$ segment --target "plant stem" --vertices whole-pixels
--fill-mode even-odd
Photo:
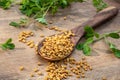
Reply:
[[[54,1],[48,6],[48,7],[44,14],[43,15],[44,18],[45,16],[49,10],[52,5],[53,5]]]
[[[100,37],[94,40],[93,42],[99,41],[100,40],[106,37],[108,37],[109,33],[106,33],[104,34]],[[120,33],[120,30],[116,31],[112,32],[114,33]]]

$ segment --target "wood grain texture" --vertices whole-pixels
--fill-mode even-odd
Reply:
[[[18,29],[11,26],[9,26],[9,22],[16,20],[16,21],[21,17],[23,17],[24,16],[20,14],[16,8],[18,7],[13,7],[9,10],[5,11],[0,8],[0,43],[4,42],[6,40],[11,37],[16,46],[16,49],[11,51],[6,51],[0,50],[0,80],[43,80],[44,76],[46,75],[45,68],[47,65],[48,61],[47,61],[43,59],[39,56],[35,54],[34,49],[29,48],[29,47],[22,43],[18,42],[18,36],[19,32],[26,30],[32,30],[35,34],[35,36],[28,39],[30,40],[34,40],[36,44],[37,43],[43,39],[39,37],[41,33],[42,34],[45,34],[43,35],[48,36],[53,34],[56,32],[43,28],[42,32],[41,30],[34,30],[34,26],[31,25],[29,28],[22,28]],[[87,57],[87,61],[93,66],[93,70],[86,73],[86,78],[82,78],[78,79],[75,77],[71,77],[65,80],[102,80],[102,77],[106,77],[107,79],[108,80],[120,80],[120,59],[116,58],[111,52],[109,52],[108,48],[104,42],[104,41],[100,40],[102,41],[96,43],[92,46],[93,48],[92,56],[89,56]],[[89,0],[87,3],[74,3],[68,8],[64,10],[60,10],[59,13],[58,12],[54,18],[52,18],[49,14],[48,19],[49,20],[53,20],[53,24],[48,25],[51,26],[56,25],[60,27],[60,28],[64,28],[71,29],[86,21],[94,15],[95,15],[95,10],[91,4]],[[107,23],[96,29],[96,31],[100,33],[109,32],[120,29],[120,11],[119,13],[115,18],[111,20]],[[37,65],[38,60],[39,61],[43,64],[39,67],[38,67],[41,72],[43,72],[43,76],[42,76],[34,75],[36,76],[32,78],[31,79],[30,74]],[[75,50],[73,54],[70,56],[75,57],[76,61],[77,60],[81,59],[82,56],[84,56],[82,52],[77,50]],[[120,50],[120,41],[118,40],[114,40],[110,38],[109,40],[115,43]],[[19,71],[19,66],[24,66],[25,68],[25,70],[23,71]],[[64,22],[63,17],[67,15],[67,20],[65,20]]]

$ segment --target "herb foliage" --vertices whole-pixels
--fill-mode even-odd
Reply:
[[[84,30],[85,30],[86,33],[85,38],[86,38],[85,42],[81,43],[76,46],[76,49],[81,50],[82,50],[85,55],[89,56],[91,53],[91,49],[90,45],[93,45],[91,44],[99,40],[104,39],[106,43],[107,43],[109,47],[116,57],[120,58],[120,50],[118,49],[117,48],[117,47],[106,38],[110,37],[115,39],[119,39],[120,37],[119,32],[120,34],[120,30],[115,32],[107,33],[103,34],[99,34],[92,29],[93,28],[89,26],[85,26]]]
[[[10,38],[4,43],[0,44],[0,48],[4,49],[2,50],[7,50],[8,49],[13,50],[15,48],[15,44],[13,42],[12,44],[12,39]]]

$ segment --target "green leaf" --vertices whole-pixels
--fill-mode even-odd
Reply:
[[[102,10],[108,6],[103,0],[92,0],[93,6],[98,10],[96,11],[101,11]]]
[[[45,18],[43,17],[41,18],[40,18],[35,19],[39,22],[43,24],[47,24],[47,22]]]
[[[80,50],[84,49],[83,48],[84,43],[81,43],[77,45],[76,48],[76,49]]]
[[[93,31],[92,27],[89,26],[85,26],[84,29],[86,33],[93,34],[94,33],[94,29]]]
[[[6,9],[10,8],[12,1],[13,0],[0,0],[0,7],[4,8],[2,9]]]
[[[93,42],[93,37],[88,38],[85,42],[85,44],[89,45],[90,44]]]
[[[109,46],[110,48],[113,52],[116,57],[120,58],[120,50],[115,47],[117,46],[113,45],[115,44],[109,43]]]
[[[28,19],[24,18],[21,18],[20,20],[20,24],[24,24],[27,23]]]
[[[12,39],[10,37],[6,42],[6,44],[8,44],[12,42]]]
[[[64,8],[68,5],[68,2],[65,0],[61,0],[62,2],[61,3],[61,7]]]
[[[120,50],[115,48],[111,48],[111,49],[116,57],[120,58]]]
[[[112,38],[116,39],[120,38],[120,35],[117,33],[110,33],[108,36]]]
[[[112,50],[112,48],[116,48],[116,46],[114,44],[110,43],[109,42],[109,46]]]
[[[9,43],[8,45],[7,43],[7,48],[11,50],[15,48],[15,45],[13,43]]]
[[[20,27],[20,24],[16,22],[11,22],[9,25],[16,27]]]
[[[10,38],[4,43],[0,44],[0,46],[3,50],[10,49],[11,50],[15,48],[15,46],[13,42],[12,44],[12,39]]]
[[[91,48],[87,45],[84,45],[83,48],[83,53],[87,56],[89,56],[91,52]]]
[[[3,48],[1,49],[6,50],[7,48],[8,47],[4,44],[0,44],[0,48]]]
[[[85,2],[85,0],[77,0],[80,2]]]
[[[94,37],[94,34],[86,33],[85,36],[86,39],[92,37]]]
[[[98,38],[99,38],[100,35],[98,33],[94,32],[95,37]]]
[[[68,6],[69,6],[70,3],[75,2],[82,2],[85,0],[21,0],[21,2],[20,9],[22,13],[30,17],[32,17],[36,19],[40,22],[44,24],[47,24],[46,20],[41,18],[42,17],[44,16],[45,18],[47,14],[50,10],[53,15],[54,15],[60,7],[65,8]]]
[[[85,36],[87,38],[93,37],[96,36],[94,37],[99,38],[99,34],[92,29],[93,28],[89,26],[85,26],[84,29],[86,33]]]

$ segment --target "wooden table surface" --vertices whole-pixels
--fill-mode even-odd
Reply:
[[[42,27],[42,31],[41,29],[37,30],[33,29],[36,28],[32,25],[31,25],[27,28],[20,28],[20,29],[9,26],[9,23],[12,21],[17,21],[22,17],[24,17],[25,16],[21,14],[17,8],[17,6],[13,6],[12,8],[8,10],[4,10],[0,8],[0,43],[5,42],[8,38],[12,38],[16,46],[15,50],[10,50],[6,51],[0,50],[0,80],[43,80],[44,76],[46,75],[45,68],[47,65],[48,61],[47,61],[43,59],[39,56],[35,54],[35,52],[33,48],[30,48],[24,44],[19,42],[18,39],[18,35],[21,31],[25,31],[30,30],[34,32],[35,36],[29,38],[29,40],[34,40],[36,44],[44,38],[40,38],[40,34],[44,34],[46,36],[51,35],[55,33],[55,31],[49,30],[45,28]],[[71,77],[65,80],[102,80],[102,77],[106,77],[107,79],[108,80],[120,80],[120,59],[116,58],[109,50],[103,40],[100,41],[95,43],[92,47],[93,49],[92,56],[86,56],[88,62],[92,65],[93,69],[92,71],[88,71],[86,74],[86,78],[82,78],[78,79],[75,77]],[[59,12],[53,17],[49,15],[47,16],[48,20],[52,20],[53,22],[53,24],[49,24],[48,26],[58,26],[63,29],[71,29],[77,26],[83,22],[87,20],[94,15],[95,15],[95,8],[92,6],[90,1],[82,3],[74,3],[69,7],[63,10],[59,10]],[[95,30],[100,33],[109,32],[120,29],[120,12],[116,17],[105,24],[104,24]],[[35,67],[37,67],[37,62],[39,62],[39,60],[42,64],[43,65],[39,67],[39,69],[42,73],[43,71],[43,76],[36,76],[32,78],[30,77],[30,73],[32,72]],[[75,50],[71,56],[75,58],[77,60],[81,59],[82,56],[84,56],[82,52],[77,50]],[[115,40],[110,38],[109,40],[117,45],[117,46],[120,50],[120,40]],[[110,2],[109,0],[104,0],[106,1],[111,5],[117,5],[115,6],[119,7],[120,3],[113,3],[115,2],[114,0]],[[19,66],[24,66],[25,68],[25,70],[24,71],[20,71],[19,68]],[[67,17],[67,20],[63,20],[64,15],[65,16]]]

